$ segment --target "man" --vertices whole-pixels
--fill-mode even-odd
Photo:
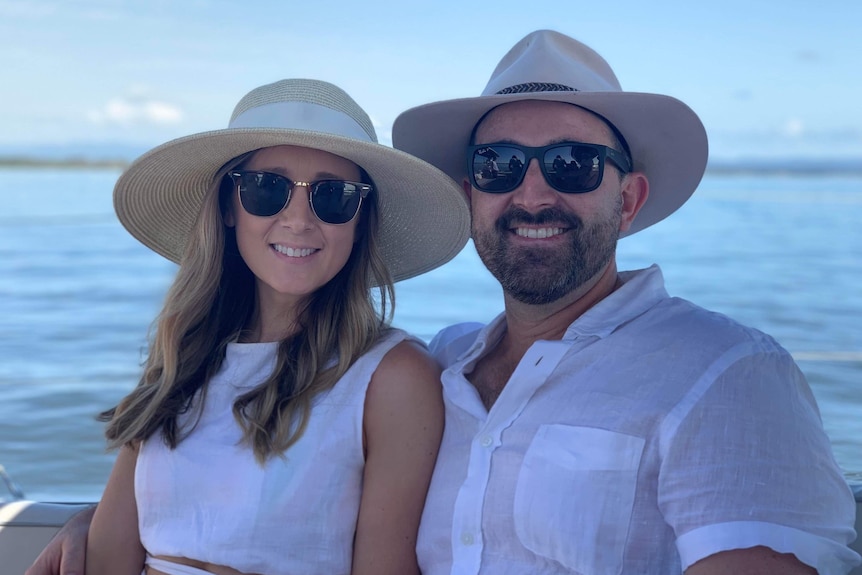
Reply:
[[[403,113],[394,124],[394,145],[430,161],[461,182],[472,201],[474,242],[484,262],[505,288],[505,312],[488,326],[457,325],[440,332],[431,345],[445,369],[446,429],[416,548],[424,575],[451,574],[765,574],[844,574],[861,559],[846,546],[853,538],[854,500],[835,462],[808,385],[786,351],[766,335],[666,294],[658,267],[632,272],[616,271],[615,241],[664,219],[686,201],[702,178],[707,156],[706,136],[698,117],[681,102],[665,96],[622,92],[610,66],[593,50],[559,33],[541,31],[528,35],[501,60],[482,97],[429,104]],[[81,566],[87,516],[82,516],[57,537],[28,575],[68,574]],[[525,166],[519,175],[481,173],[490,146],[502,157],[516,156]],[[581,167],[558,176],[551,168],[556,155]]]
[[[847,573],[860,559],[846,545],[853,540],[854,500],[835,462],[808,385],[789,355],[771,337],[667,294],[659,268],[619,273],[615,259],[616,240],[658,222],[682,205],[700,182],[707,159],[707,138],[698,117],[683,103],[665,96],[622,92],[613,71],[595,51],[562,34],[543,30],[525,37],[501,60],[481,97],[433,103],[404,112],[393,125],[393,145],[433,163],[462,184],[471,201],[473,241],[482,260],[503,286],[506,312],[487,326],[461,325],[443,330],[430,345],[445,368],[446,429],[422,521],[417,549],[424,574],[743,574]],[[473,167],[492,151],[501,157],[516,156],[524,162],[523,178],[487,177]],[[581,169],[560,172],[554,157]]]

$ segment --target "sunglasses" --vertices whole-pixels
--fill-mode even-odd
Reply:
[[[486,193],[506,193],[514,190],[522,183],[531,159],[536,158],[546,181],[554,189],[563,193],[585,193],[597,189],[602,181],[606,159],[610,160],[624,173],[631,172],[631,163],[627,156],[613,149],[603,145],[575,142],[563,142],[540,147],[530,147],[507,143],[473,145],[468,148],[468,174],[473,187]]]
[[[237,187],[240,202],[245,211],[255,216],[266,217],[276,215],[284,209],[290,200],[292,190],[297,186],[305,186],[309,191],[309,204],[314,215],[322,222],[329,224],[343,224],[352,220],[358,212],[363,200],[374,188],[368,184],[341,180],[320,180],[312,182],[293,181],[281,175],[264,171],[234,171],[228,173]]]

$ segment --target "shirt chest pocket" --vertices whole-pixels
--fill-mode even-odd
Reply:
[[[554,560],[583,575],[615,575],[621,573],[623,554],[634,502],[638,468],[644,446],[643,438],[596,428],[558,425],[541,426],[526,452],[517,483],[514,502],[514,518],[516,532],[522,544],[536,554]]]

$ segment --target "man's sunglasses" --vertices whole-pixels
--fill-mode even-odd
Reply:
[[[480,144],[468,147],[468,175],[473,187],[486,193],[505,193],[515,190],[522,182],[530,162],[533,158],[537,159],[542,173],[550,186],[561,193],[585,193],[597,189],[602,181],[606,159],[610,160],[624,173],[631,172],[631,163],[627,156],[613,149],[603,145],[575,142],[563,142],[540,147],[530,147],[509,143]]]
[[[352,220],[358,212],[363,198],[373,191],[373,186],[363,183],[339,180],[320,180],[312,182],[293,181],[281,175],[264,171],[233,171],[228,174],[236,185],[241,205],[248,214],[264,217],[276,215],[286,207],[290,199],[293,188],[298,185],[307,187],[309,191],[309,201],[312,212],[321,221],[328,224],[343,224]]]

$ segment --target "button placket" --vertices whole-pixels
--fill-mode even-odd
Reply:
[[[454,563],[459,565],[459,573],[470,574],[478,573],[481,568],[481,559],[484,546],[483,519],[483,509],[490,477],[491,461],[496,450],[501,444],[502,434],[520,414],[533,394],[545,381],[570,345],[565,342],[537,342],[524,356],[494,406],[481,417],[475,414],[479,426],[469,448],[468,473],[458,492],[455,503],[451,539]]]

